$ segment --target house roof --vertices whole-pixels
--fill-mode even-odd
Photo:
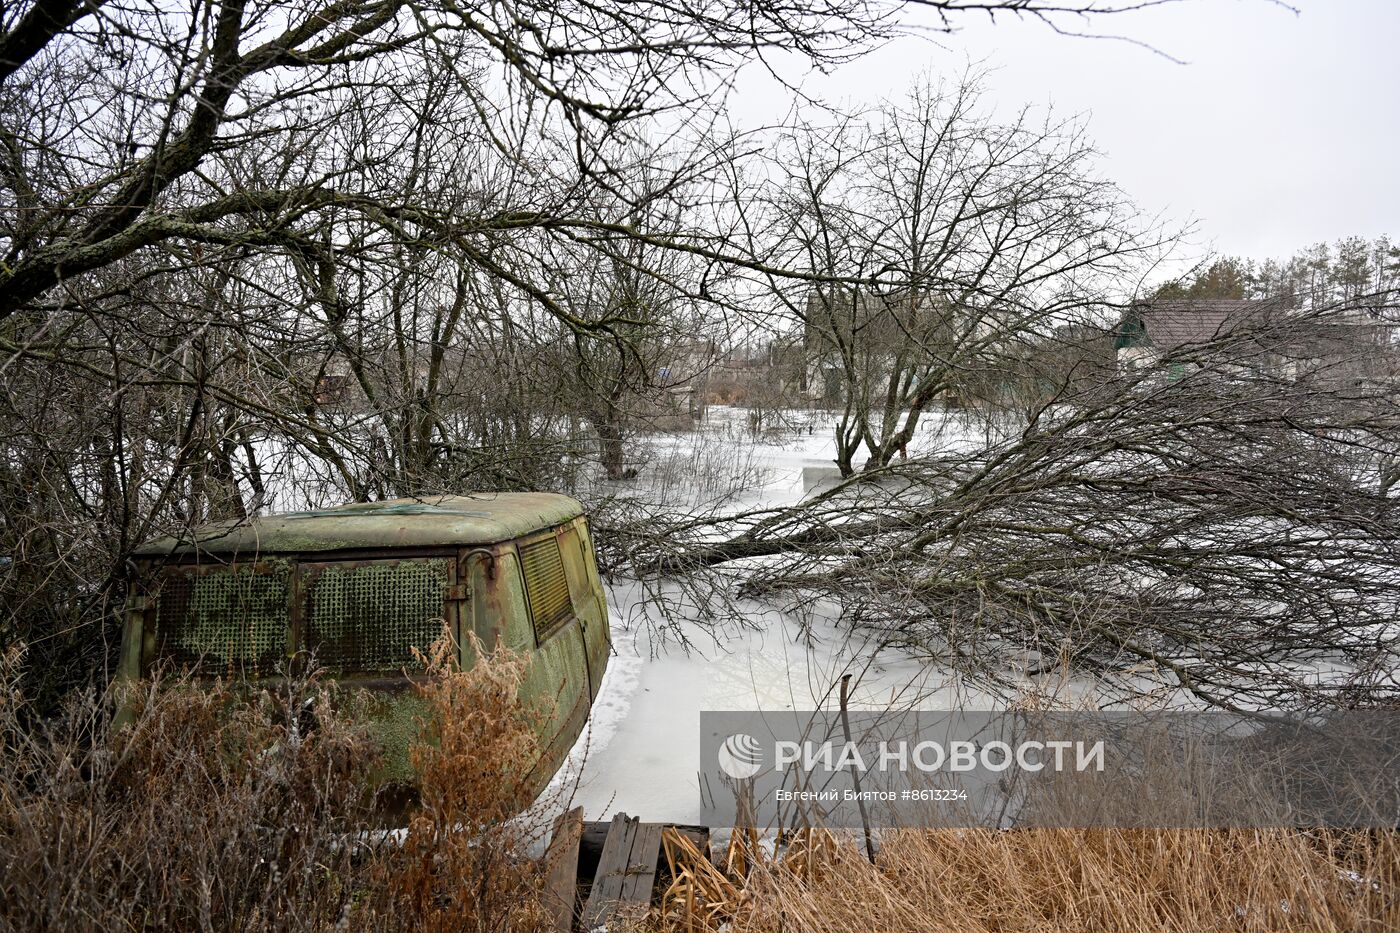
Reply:
[[[216,522],[194,528],[187,534],[153,540],[134,551],[136,557],[192,556],[198,553],[221,555],[309,552],[386,547],[435,547],[496,543],[559,524],[583,514],[581,503],[567,496],[543,493],[501,493],[357,503],[313,511],[272,514],[243,521]]]
[[[1208,343],[1246,325],[1257,325],[1277,308],[1277,302],[1262,300],[1205,299],[1167,299],[1141,303],[1130,310],[1119,325],[1115,341],[1116,348],[1147,344],[1163,352],[1170,352],[1184,345]]]

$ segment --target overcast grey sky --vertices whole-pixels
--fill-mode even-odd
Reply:
[[[970,60],[987,66],[990,102],[1007,115],[1024,104],[1051,104],[1062,114],[1086,114],[1090,134],[1104,153],[1102,168],[1149,212],[1164,211],[1177,220],[1196,218],[1201,246],[1258,258],[1284,256],[1315,242],[1351,235],[1400,235],[1400,0],[1293,0],[1297,14],[1263,0],[1187,0],[1153,10],[1095,21],[1090,28],[1137,38],[1187,62],[1180,65],[1128,43],[1059,37],[1040,25],[1001,18],[995,26],[970,20],[953,36],[901,39],[828,77],[808,77],[804,87],[832,101],[869,102],[901,93],[920,72],[954,75]],[[781,88],[752,68],[742,76],[730,106],[743,124],[776,119],[786,106]]]

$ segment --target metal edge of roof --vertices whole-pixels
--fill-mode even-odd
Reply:
[[[494,544],[568,521],[585,514],[581,503],[571,497],[553,493],[500,493],[496,494],[409,498],[370,503],[354,503],[313,511],[278,513],[240,521],[215,522],[192,529],[188,535],[159,537],[133,550],[133,558],[153,558],[198,555],[276,554],[401,547],[444,547]]]

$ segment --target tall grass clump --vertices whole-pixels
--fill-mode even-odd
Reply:
[[[56,718],[38,719],[21,690],[22,652],[13,649],[0,659],[0,930],[465,930],[532,929],[539,911],[538,872],[525,856],[532,831],[527,821],[509,819],[527,802],[523,776],[536,752],[533,730],[539,713],[518,704],[517,693],[524,661],[500,651],[463,673],[452,669],[441,644],[428,654],[427,714],[413,752],[422,803],[404,831],[381,833],[371,789],[380,753],[356,713],[356,699],[310,677],[255,691],[218,683],[146,683],[120,699],[91,693],[72,699]],[[118,699],[133,711],[129,723],[114,728],[112,711]]]
[[[736,835],[737,842],[718,868],[688,852],[675,836],[666,840],[678,879],[643,929],[751,933],[861,930],[865,933],[983,933],[1017,931],[1278,931],[1389,930],[1400,928],[1400,853],[1394,833],[1228,829],[1055,829],[1007,830],[912,829],[888,832],[873,865],[853,837],[803,830],[781,855],[774,855]]]

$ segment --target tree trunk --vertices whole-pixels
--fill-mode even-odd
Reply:
[[[626,478],[623,463],[623,439],[620,427],[612,417],[598,419],[596,426],[600,444],[600,458],[608,479],[615,480]]]

